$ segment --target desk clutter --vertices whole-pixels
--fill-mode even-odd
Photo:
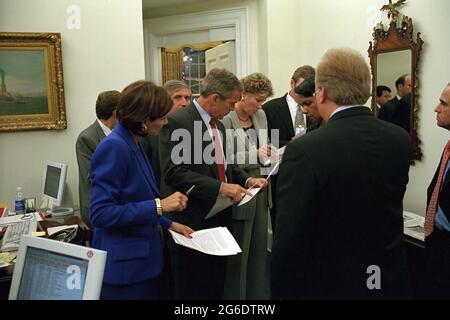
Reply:
[[[71,216],[62,220],[54,220],[42,213],[36,212],[8,216],[7,206],[2,204],[0,214],[0,252],[0,268],[8,267],[12,263],[19,248],[21,237],[27,235],[38,237],[44,237],[55,240],[70,243],[81,245],[89,245],[90,230],[78,216]]]

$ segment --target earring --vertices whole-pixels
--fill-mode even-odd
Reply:
[[[149,130],[148,129],[147,125],[145,124],[142,125],[142,130],[145,131]]]

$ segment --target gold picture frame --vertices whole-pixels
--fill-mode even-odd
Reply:
[[[61,130],[67,128],[65,105],[61,45],[61,33],[10,33],[0,32],[0,132],[32,130]]]

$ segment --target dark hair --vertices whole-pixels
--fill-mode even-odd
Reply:
[[[294,92],[303,96],[307,98],[313,96],[315,92],[315,82],[314,78],[308,77],[310,78],[306,78],[301,84],[294,88]]]
[[[380,85],[376,87],[376,96],[379,97],[382,95],[383,91],[386,91],[391,92],[391,89],[389,87],[382,85]]]
[[[116,90],[113,90],[109,91],[105,91],[100,93],[97,98],[96,105],[96,115],[98,119],[105,120],[109,119],[112,116],[113,112],[117,107],[118,102],[120,94],[120,92]]]
[[[315,74],[315,70],[312,66],[308,65],[303,65],[295,70],[291,78],[296,84],[300,78],[308,79],[312,79],[313,83],[314,82]]]
[[[406,76],[410,75],[408,74],[406,74],[402,76],[396,80],[395,85],[397,89],[398,89],[398,88],[400,84],[404,86],[405,84]]]
[[[201,87],[200,94],[203,97],[207,97],[212,94],[216,93],[220,95],[221,100],[229,99],[234,91],[238,91],[242,92],[243,88],[240,82],[236,76],[231,72],[225,69],[214,68],[208,72],[205,77],[201,83]]]
[[[172,101],[169,95],[165,89],[156,85],[152,81],[139,80],[128,85],[122,92],[118,101],[117,114],[118,121],[127,129],[137,135],[144,136],[147,134],[142,131],[142,123],[147,120],[153,121],[153,120],[164,117],[169,111],[172,106]]]

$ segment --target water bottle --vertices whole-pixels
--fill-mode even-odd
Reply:
[[[22,187],[17,187],[16,190],[15,209],[16,214],[25,214],[25,201],[22,189]]]

